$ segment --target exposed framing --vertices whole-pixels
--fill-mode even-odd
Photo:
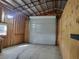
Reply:
[[[63,10],[62,5],[63,5],[63,2],[62,1],[65,1],[66,2],[67,0],[47,0],[45,2],[41,3],[40,0],[34,1],[33,0],[30,0],[31,2],[30,3],[25,2],[24,0],[21,0],[24,3],[24,5],[22,5],[18,2],[16,0],[11,0],[18,5],[18,7],[14,6],[10,3],[5,0],[0,0],[9,5],[12,6],[14,10],[17,10],[28,16],[30,16],[30,15],[35,15],[37,16],[43,13],[43,14],[46,14],[47,9],[49,13],[51,11],[49,10],[48,4],[47,4],[48,2],[52,2],[52,5],[53,7],[52,7],[52,11],[54,11],[56,13],[58,12],[58,10]],[[44,10],[42,4],[46,4],[46,10]],[[41,8],[41,11],[36,6],[40,5]],[[34,7],[37,10],[37,12],[34,11],[32,8]],[[40,4],[36,5],[33,3],[38,2]],[[29,4],[33,4],[33,6],[30,7]],[[24,6],[27,6],[28,8],[24,8]],[[26,11],[27,13],[24,13],[23,11]],[[58,3],[61,4],[58,6]],[[21,8],[22,10],[19,9],[17,8]],[[26,9],[30,9],[30,11]],[[33,12],[32,14],[31,12]],[[27,14],[27,13],[29,13]],[[30,11],[31,11],[31,12]],[[60,12],[60,11],[59,11]],[[38,14],[37,14],[38,13]],[[29,15],[28,15],[29,14]]]

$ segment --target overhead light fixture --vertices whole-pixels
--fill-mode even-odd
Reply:
[[[12,19],[14,17],[11,15],[7,15],[7,18]]]

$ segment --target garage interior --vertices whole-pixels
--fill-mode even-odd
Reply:
[[[79,59],[79,27],[79,0],[0,0],[0,59]]]

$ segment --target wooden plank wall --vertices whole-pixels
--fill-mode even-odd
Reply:
[[[27,18],[25,18],[27,17],[22,14],[18,13],[18,11],[13,12],[5,8],[4,7],[5,18],[4,22],[7,23],[8,27],[8,34],[5,38],[3,42],[3,47],[6,47],[18,44],[23,43],[25,38],[24,39],[25,31],[25,22]],[[7,15],[12,15],[14,17],[12,18],[8,18]]]
[[[29,42],[29,18],[25,16],[22,14],[18,14],[18,11],[13,12],[9,10],[8,9],[3,7],[4,8],[5,18],[4,23],[5,21],[8,25],[8,35],[6,36],[4,41],[3,42],[3,46],[6,47],[14,45],[21,43],[22,43],[26,42],[25,43]],[[47,12],[49,13],[42,14],[39,16],[51,16],[56,15],[56,14],[52,12]],[[7,19],[7,15],[13,15],[13,18],[9,19],[8,17]],[[2,7],[1,5],[3,4],[0,5]],[[1,9],[0,8],[0,10],[1,10]],[[1,14],[1,13],[0,12],[0,14]]]
[[[58,38],[59,44],[63,57],[63,59],[79,59],[79,41],[75,40],[71,38],[70,39],[70,34],[79,34],[79,0],[68,0],[67,4],[65,8],[62,16],[59,22],[59,34]]]
[[[29,19],[28,16],[25,22],[25,37],[24,41],[25,43],[29,43]]]

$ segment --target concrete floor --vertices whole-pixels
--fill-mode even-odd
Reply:
[[[61,56],[60,52],[58,47],[54,46],[40,45],[24,44],[23,45],[19,45],[7,48],[3,49],[2,53],[0,55],[0,59],[62,59]],[[32,56],[32,58],[29,57]]]

